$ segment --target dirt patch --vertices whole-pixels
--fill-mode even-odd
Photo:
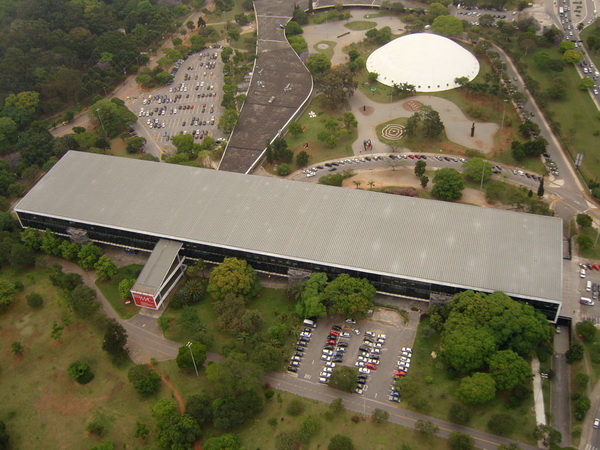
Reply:
[[[405,322],[403,317],[395,310],[387,308],[381,307],[375,308],[375,310],[370,320],[379,323],[390,326],[401,327]]]
[[[54,393],[43,395],[40,399],[34,406],[36,409],[45,413],[59,413],[63,415],[80,415],[88,413],[93,408],[105,401],[107,397],[94,398],[86,397],[77,397],[77,398],[62,394]],[[75,392],[79,386],[74,381],[73,390]]]
[[[423,107],[423,103],[422,103],[418,101],[411,100],[406,102],[402,103],[402,106],[405,110],[410,111],[418,111]]]

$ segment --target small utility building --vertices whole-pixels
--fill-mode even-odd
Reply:
[[[315,184],[71,151],[66,154],[15,207],[21,226],[53,231],[68,237],[74,233],[98,242],[153,252],[150,262],[161,266],[144,269],[133,291],[154,296],[155,303],[139,301],[140,306],[158,307],[171,282],[182,272],[182,258],[201,258],[211,262],[219,262],[229,255],[247,260],[255,269],[284,275],[299,270],[325,272],[332,277],[340,273],[367,278],[379,291],[426,300],[444,301],[457,292],[469,289],[485,292],[501,291],[540,310],[553,322],[559,315],[562,291],[562,220],[557,218]]]

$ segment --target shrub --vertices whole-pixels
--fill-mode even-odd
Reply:
[[[577,384],[580,389],[585,389],[587,386],[589,382],[590,376],[584,373],[578,373],[575,378],[575,383]]]
[[[278,422],[277,418],[275,417],[273,417],[269,419],[267,423],[274,428],[277,426]]]
[[[570,349],[566,352],[566,360],[568,364],[572,364],[575,362],[579,361],[583,358],[583,354],[584,350],[583,345],[578,342],[573,342]]]
[[[94,375],[91,371],[90,367],[85,363],[78,361],[73,361],[69,366],[67,370],[68,375],[75,380],[78,384],[86,384],[93,380]]]
[[[43,300],[42,296],[36,293],[30,293],[26,298],[27,304],[30,308],[37,309],[41,308],[43,305]]]
[[[293,416],[297,416],[301,414],[304,410],[304,404],[301,400],[297,398],[293,398],[290,402],[286,410],[289,415]]]
[[[129,370],[128,377],[129,381],[133,384],[136,390],[139,394],[146,395],[154,394],[159,390],[161,383],[161,377],[156,372],[146,365],[136,365]]]
[[[469,450],[474,448],[474,439],[470,436],[466,434],[459,432],[455,431],[450,434],[448,442],[451,449],[454,450]]]
[[[593,342],[595,338],[597,330],[593,322],[589,321],[584,321],[576,324],[576,331],[577,335],[581,337],[585,342]]]
[[[389,417],[389,413],[386,411],[382,410],[378,408],[375,408],[372,413],[372,414],[371,418],[374,423],[383,423],[388,421]]]
[[[450,421],[455,423],[464,425],[468,423],[471,419],[473,414],[471,410],[466,406],[459,403],[453,403],[450,408],[448,417]]]
[[[102,436],[106,431],[106,430],[103,424],[101,423],[96,419],[95,419],[87,425],[86,430],[90,433],[98,436]]]
[[[513,432],[516,425],[516,422],[512,415],[503,413],[501,414],[494,414],[488,422],[488,426],[489,430],[495,434],[502,436],[506,436]]]
[[[274,395],[274,391],[271,389],[266,389],[268,390],[264,391],[264,395],[267,400],[271,400],[272,399]]]
[[[277,168],[277,174],[280,176],[286,176],[290,174],[291,173],[291,169],[289,165],[284,163],[280,164],[279,164]]]

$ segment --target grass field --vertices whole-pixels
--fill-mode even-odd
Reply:
[[[277,391],[275,397],[266,403],[264,411],[251,422],[243,426],[238,432],[243,446],[248,449],[271,449],[276,448],[276,436],[282,432],[297,431],[303,418],[310,415],[318,418],[321,425],[320,429],[305,448],[310,449],[326,449],[332,435],[339,434],[347,436],[352,440],[356,449],[385,450],[406,448],[419,449],[446,448],[446,441],[440,438],[424,439],[413,430],[389,423],[377,424],[370,423],[370,419],[350,411],[334,414],[328,413],[329,408],[327,404],[295,396],[289,393]],[[289,403],[295,397],[300,399],[305,408],[301,416],[290,416],[286,410]],[[277,424],[271,426],[267,421],[274,418]],[[354,415],[360,418],[356,424],[351,420]]]
[[[580,256],[590,259],[596,260],[600,260],[600,245],[596,245],[590,249],[584,250],[578,247]],[[598,236],[598,232],[592,227],[589,227],[582,230],[582,234],[585,234],[591,237],[596,244]]]
[[[354,127],[349,134],[339,137],[335,148],[329,148],[319,141],[317,137],[318,133],[325,130],[324,122],[328,118],[341,119],[343,112],[337,113],[329,112],[322,108],[315,99],[309,106],[300,117],[298,121],[304,129],[304,132],[298,136],[293,136],[290,132],[286,136],[286,141],[295,154],[303,150],[309,154],[309,164],[313,164],[321,161],[353,155],[352,144],[358,137],[357,131]],[[308,114],[312,111],[318,115],[313,118]],[[309,147],[305,150],[304,145],[308,141]],[[293,165],[292,170],[297,169]]]
[[[96,284],[113,308],[119,315],[122,319],[128,319],[134,316],[140,309],[134,305],[133,302],[127,305],[120,297],[118,290],[118,285],[123,279],[130,278],[136,279],[144,266],[138,265],[131,265],[124,267],[118,268],[117,273],[110,281],[103,282],[98,280]]]
[[[459,384],[459,380],[449,378],[443,364],[432,357],[432,352],[439,353],[439,335],[435,333],[429,337],[423,336],[423,328],[428,325],[428,319],[423,319],[419,327],[414,345],[413,362],[410,376],[417,381],[424,400],[423,404],[428,411],[419,411],[448,421],[448,412],[453,403],[460,402],[453,395]],[[471,421],[467,426],[487,431],[487,423],[493,414],[506,413],[519,418],[518,424],[510,438],[531,444],[535,444],[532,434],[535,427],[535,418],[532,411],[533,399],[532,395],[517,409],[508,409],[502,396],[498,394],[495,399],[481,406],[471,407],[474,413]],[[426,377],[431,377],[432,383],[426,383]],[[407,404],[403,403],[406,407],[411,408]]]
[[[334,49],[337,44],[337,42],[324,40],[319,42],[313,46],[313,50],[319,53],[324,54],[330,61],[334,54]],[[321,44],[326,44],[328,48],[319,48],[320,43]]]
[[[377,22],[369,21],[353,21],[345,24],[344,26],[349,29],[355,31],[368,30],[377,26]]]
[[[156,397],[148,399],[140,398],[127,379],[128,363],[121,367],[115,367],[101,348],[103,338],[94,327],[75,318],[59,300],[60,296],[48,280],[46,269],[37,268],[20,274],[16,278],[25,284],[25,289],[9,309],[0,315],[0,339],[3,344],[0,349],[2,364],[2,388],[0,392],[0,420],[4,420],[10,433],[12,447],[21,449],[60,448],[68,449],[89,448],[106,440],[113,442],[120,448],[125,445],[129,448],[141,448],[152,444],[151,438],[143,445],[132,438],[136,419],[153,427],[153,421],[150,416],[150,405],[160,396],[171,396],[165,386]],[[66,374],[67,367],[74,359],[88,363],[96,376],[88,385],[78,385]],[[102,438],[91,436],[85,431],[86,425],[96,416],[107,426],[107,432]],[[45,301],[44,307],[38,310],[32,310],[25,304],[24,297],[33,291],[42,295]],[[50,336],[53,323],[61,323],[65,315],[69,315],[72,323],[63,330],[61,338],[55,341]],[[19,357],[11,355],[11,343],[19,340],[25,347],[25,353]]]
[[[254,53],[256,52],[256,36],[254,31],[242,34],[241,35],[239,41],[230,41],[229,44],[232,48],[249,52]]]
[[[594,179],[600,171],[600,151],[598,147],[600,143],[600,135],[595,135],[600,129],[600,117],[596,108],[591,99],[588,91],[582,91],[577,87],[580,78],[574,66],[567,65],[564,71],[558,76],[564,79],[563,85],[566,91],[566,98],[561,101],[549,101],[547,108],[553,115],[555,120],[561,124],[561,134],[563,141],[567,144],[567,148],[573,158],[578,153],[582,153],[584,157],[581,171],[587,179]],[[533,59],[537,51],[524,58],[524,62],[528,65],[528,72],[531,78],[538,82],[543,92],[551,86],[553,81],[551,77],[553,72],[545,71],[538,68]],[[546,52],[554,59],[562,59],[562,55],[555,49],[540,49]]]
[[[206,16],[205,19],[208,25],[216,23],[226,22],[235,20],[235,16],[241,13],[246,13],[242,7],[242,2],[234,2],[234,5],[231,11],[220,12],[215,9],[213,9],[211,14]]]

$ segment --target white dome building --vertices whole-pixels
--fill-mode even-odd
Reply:
[[[366,64],[368,72],[375,72],[379,74],[378,81],[390,87],[394,84],[407,83],[415,85],[417,92],[434,92],[448,90],[458,87],[454,80],[460,77],[467,77],[471,82],[477,75],[480,68],[477,58],[467,50],[450,39],[435,34],[425,33],[418,33],[404,36],[396,39],[376,50],[369,57]]]

